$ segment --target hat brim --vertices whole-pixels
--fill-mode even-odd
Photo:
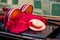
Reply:
[[[42,22],[42,26],[39,28],[38,29],[32,26],[29,26],[30,29],[36,31],[42,31],[46,29],[46,25]]]

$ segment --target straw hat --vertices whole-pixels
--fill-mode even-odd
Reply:
[[[45,30],[46,27],[44,23],[41,21],[37,19],[33,19],[29,21],[30,23],[29,29],[30,28],[32,30],[36,31],[40,31]]]

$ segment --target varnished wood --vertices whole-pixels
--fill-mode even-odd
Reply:
[[[56,22],[50,21],[52,23],[58,25],[60,25],[60,22]]]

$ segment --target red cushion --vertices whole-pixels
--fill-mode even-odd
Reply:
[[[9,20],[7,23],[6,27],[10,32],[15,33],[20,33],[28,29],[28,26],[20,20],[15,21]],[[20,21],[22,22],[19,22]]]

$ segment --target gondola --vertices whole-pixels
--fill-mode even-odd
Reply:
[[[45,39],[50,38],[57,39],[58,35],[59,37],[60,31],[60,24],[59,26],[60,21],[58,20],[46,19],[48,20],[46,26],[46,30],[39,32],[32,31],[30,30],[23,32],[19,34],[14,34],[10,32],[4,31],[4,29],[1,29],[0,32],[0,39],[4,39],[5,40],[5,39],[16,40],[24,39],[25,40],[25,39],[29,40],[38,39]],[[2,23],[1,25],[3,25]],[[59,22],[59,23],[58,24],[58,22]]]

